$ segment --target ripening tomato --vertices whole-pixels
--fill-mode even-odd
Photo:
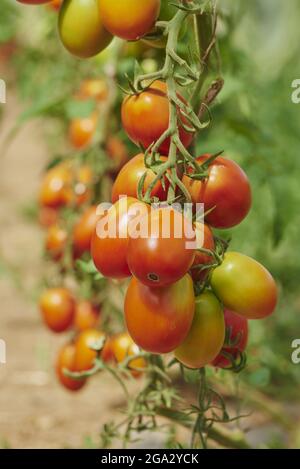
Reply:
[[[52,0],[16,0],[20,3],[30,5],[38,5],[47,3],[51,1]]]
[[[112,190],[112,202],[114,203],[118,200],[120,196],[126,195],[130,197],[137,197],[138,187],[139,182],[146,171],[147,175],[144,184],[144,193],[155,178],[155,174],[152,170],[145,167],[144,160],[144,154],[138,154],[127,163],[120,171],[114,183]],[[156,197],[162,201],[166,201],[169,182],[165,177],[165,187],[164,189],[160,181],[156,184],[151,193],[151,197]],[[165,157],[160,157],[160,161],[164,162],[168,159]]]
[[[75,302],[73,296],[69,290],[64,288],[52,288],[47,290],[41,295],[40,302],[40,309],[44,320],[47,326],[54,332],[63,332],[70,328],[73,322],[75,311]]]
[[[79,379],[79,380],[69,377],[64,373],[64,369],[73,372],[75,371],[74,367],[75,361],[75,348],[74,344],[70,343],[71,344],[64,345],[61,349],[58,355],[56,363],[56,373],[59,380],[62,385],[66,388],[71,391],[77,391],[81,389],[84,385],[86,383],[86,379]]]
[[[207,290],[197,297],[195,301],[195,312],[192,325],[186,338],[175,351],[175,356],[181,363],[190,368],[197,369],[209,364],[219,353],[223,346],[225,335],[225,325],[223,311],[221,304],[213,293]]]
[[[191,268],[191,274],[194,281],[203,281],[206,277],[210,269],[203,269],[203,267],[213,263],[214,260],[213,257],[208,254],[204,253],[200,251],[196,251],[196,252],[193,264]],[[202,248],[207,250],[214,251],[215,247],[215,243],[214,238],[212,231],[208,225],[198,222],[195,225],[195,230],[197,241],[197,249]]]
[[[42,181],[39,198],[41,205],[52,208],[58,208],[68,204],[72,198],[72,192],[71,188],[72,182],[72,175],[70,169],[66,164],[60,164],[47,171]]]
[[[175,282],[184,276],[188,271],[193,263],[195,255],[195,233],[192,223],[179,212],[171,208],[167,208],[152,209],[150,214],[145,215],[147,219],[144,224],[147,229],[145,235],[135,238],[131,236],[128,247],[127,260],[130,271],[139,281],[146,285],[153,287],[160,287],[169,285]],[[143,220],[141,220],[141,225],[143,224]]]
[[[56,224],[50,226],[47,233],[45,245],[46,252],[52,257],[52,259],[57,261],[61,259],[63,255],[66,245],[68,237],[67,231]]]
[[[250,183],[244,171],[234,162],[226,158],[218,157],[209,165],[208,172],[208,177],[202,180],[196,180],[189,177],[187,175],[183,177],[183,182],[190,193],[193,203],[203,203],[205,212],[212,210],[207,214],[206,219],[207,223],[213,227],[223,229],[230,228],[239,224],[247,215],[251,207],[252,200]],[[197,158],[198,164],[203,164],[211,155],[206,154]]]
[[[40,225],[44,228],[48,228],[56,223],[57,223],[59,215],[57,210],[53,208],[41,206],[39,210],[38,218]]]
[[[69,129],[69,137],[71,145],[75,148],[81,149],[87,146],[92,143],[93,137],[97,128],[98,116],[97,112],[94,112],[91,116],[82,118],[76,118],[71,121]]]
[[[126,294],[124,310],[128,332],[136,344],[146,351],[157,354],[170,352],[180,345],[187,335],[192,323],[195,307],[195,299],[192,278],[187,274],[180,280],[166,287],[151,288],[141,283],[134,277],[131,280]]]
[[[140,349],[134,342],[128,333],[124,332],[113,337],[112,342],[112,349],[115,360],[119,363],[123,362],[126,358],[140,353]],[[128,364],[128,368],[132,370],[131,375],[138,378],[145,369],[147,365],[146,360],[142,357],[131,360]]]
[[[146,148],[158,140],[161,136],[169,127],[169,103],[167,95],[167,87],[166,83],[159,81],[155,81],[148,89],[137,95],[126,96],[122,105],[122,120],[123,126],[129,137],[133,142]],[[179,123],[179,128],[180,138],[185,147],[189,146],[193,138],[193,134],[186,131]],[[159,150],[162,155],[167,155],[169,151],[170,143],[169,137],[161,146]],[[185,125],[189,126],[185,117],[179,109],[178,111],[178,117]],[[179,94],[178,98],[185,102]]]
[[[137,223],[141,216],[145,214],[148,209],[147,205],[140,202],[136,199],[129,197],[127,198],[122,198],[112,206],[109,210],[99,214],[99,218],[96,229],[93,235],[91,245],[91,254],[95,265],[101,274],[107,277],[118,279],[129,277],[131,275],[127,261],[127,254],[129,239],[129,223]]]
[[[73,231],[73,250],[75,258],[81,257],[83,253],[90,251],[91,241],[93,235],[96,228],[98,218],[97,211],[97,206],[94,205],[86,209],[82,215],[79,220],[75,225]]]
[[[136,40],[148,33],[154,24],[159,14],[160,8],[160,0],[114,0],[113,2],[110,0],[100,0],[99,4],[100,8],[100,15],[106,29],[114,35],[126,40]]]
[[[89,329],[93,329],[98,325],[100,317],[100,311],[99,307],[97,307],[90,301],[85,300],[81,300],[76,303],[74,320],[74,324],[75,328],[79,331],[83,331]]]
[[[245,318],[229,310],[225,310],[224,313],[225,321],[225,325],[227,333],[227,338],[219,355],[213,360],[212,365],[219,368],[228,368],[232,366],[232,362],[225,356],[230,355],[234,361],[237,359],[239,354],[240,353],[245,351],[248,341],[248,320]],[[223,352],[226,354],[224,356]]]
[[[115,174],[119,172],[128,161],[129,160],[129,156],[127,148],[124,142],[119,138],[115,136],[110,136],[107,141],[106,146],[106,151],[111,162],[112,163],[111,174]]]
[[[62,42],[66,49],[72,54],[81,58],[88,58],[96,55],[106,48],[112,40],[112,35],[104,28],[99,9],[100,0],[65,0],[62,5],[59,12],[59,31]]]
[[[97,101],[103,101],[107,99],[109,93],[108,86],[105,80],[101,78],[91,78],[85,80],[81,83],[77,97],[81,99],[93,99]]]
[[[277,286],[271,274],[260,263],[249,257],[236,252],[227,252],[221,265],[214,269],[211,278],[211,283],[213,290],[225,307],[249,319],[258,319],[266,317],[272,314],[275,309],[277,302]]]
[[[97,356],[97,352],[91,348],[96,345],[99,341],[105,337],[103,332],[93,328],[91,329],[87,329],[80,333],[75,342],[75,354],[74,369],[77,371],[85,371],[90,369],[93,367],[95,359]]]

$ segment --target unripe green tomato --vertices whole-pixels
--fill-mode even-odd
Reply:
[[[277,286],[272,276],[267,269],[255,260],[245,255],[235,252],[227,252],[221,265],[214,269],[211,278],[211,285],[216,295],[225,307],[248,319],[260,319],[271,315],[275,309],[277,302],[277,294],[278,296]]]
[[[64,0],[60,10],[58,23],[60,36],[63,44],[69,52],[78,57],[83,58],[88,58],[96,55],[106,48],[112,39],[112,35],[105,29],[102,23],[99,10],[99,0]]]
[[[219,301],[213,293],[207,290],[197,297],[195,303],[195,312],[191,328],[186,338],[180,346],[175,351],[175,356],[181,363],[190,368],[197,369],[204,367],[217,357],[223,346],[225,338],[225,321],[222,307]]]

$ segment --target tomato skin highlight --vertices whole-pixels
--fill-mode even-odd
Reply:
[[[60,8],[58,22],[60,38],[66,49],[72,54],[81,58],[88,58],[96,55],[106,48],[112,40],[111,34],[104,28],[99,9],[99,0],[65,0]]]
[[[213,263],[214,260],[213,257],[207,254],[196,250],[194,261],[191,270],[191,275],[194,281],[203,281],[207,276],[209,272],[209,269],[201,270],[201,266],[206,266]],[[215,243],[214,238],[212,231],[208,225],[196,221],[195,225],[195,229],[197,241],[197,248],[203,248],[214,252],[215,247]],[[203,233],[203,243],[199,242],[202,240],[202,231]],[[197,265],[200,268],[196,268]]]
[[[140,349],[134,342],[128,333],[124,332],[113,337],[112,340],[112,349],[113,355],[117,363],[123,362],[126,358],[136,354],[140,353]],[[131,360],[128,364],[128,368],[132,370],[131,371],[132,376],[136,378],[140,376],[145,369],[147,365],[146,360],[142,357]]]
[[[86,209],[78,221],[75,225],[73,231],[73,249],[74,257],[77,258],[81,257],[84,253],[90,251],[91,243],[92,238],[95,231],[98,219],[97,210],[97,206],[95,205]]]
[[[247,346],[248,340],[248,320],[245,318],[229,310],[225,310],[224,313],[225,322],[225,326],[228,331],[229,338],[231,345],[224,343],[223,347],[219,355],[213,360],[212,365],[219,368],[227,368],[231,367],[232,363],[227,357],[221,353],[224,352],[231,355],[233,359],[237,358],[239,353],[244,352]]]
[[[206,222],[214,228],[224,229],[233,227],[239,224],[247,215],[251,207],[252,201],[251,189],[249,181],[243,170],[234,161],[218,156],[208,168],[208,178],[201,180],[192,179],[186,175],[183,178],[183,182],[191,195],[192,203],[203,203],[205,212],[212,210],[205,218]],[[212,155],[206,154],[197,158],[198,164],[203,164]]]
[[[41,296],[39,304],[41,313],[45,323],[52,331],[58,333],[63,332],[70,328],[73,322],[75,311],[75,301],[70,291],[64,288],[53,288],[45,291]]]
[[[106,277],[117,279],[125,278],[131,276],[127,261],[127,253],[129,240],[128,223],[137,217],[135,208],[137,207],[143,210],[143,214],[148,209],[147,205],[140,202],[136,199],[129,197],[127,199],[122,198],[111,207],[108,212],[99,216],[99,219],[91,241],[91,255],[95,265],[99,272]],[[108,222],[116,226],[116,237],[112,237],[108,236],[104,237],[99,236],[98,229],[100,233],[99,225],[107,215]]]
[[[155,178],[155,173],[149,169],[146,168],[144,162],[144,154],[138,154],[125,164],[119,173],[113,185],[112,192],[112,202],[114,203],[118,200],[120,196],[127,195],[127,196],[137,198],[138,184],[145,172],[148,172],[144,184],[144,194],[151,183]],[[167,193],[169,184],[166,178],[165,183],[165,190],[160,181],[156,184],[151,193],[151,197],[158,197],[160,201],[165,201],[167,198]],[[162,156],[160,161],[164,162],[168,159]]]
[[[190,368],[194,369],[198,369],[203,367],[210,363],[219,353],[223,345],[225,337],[225,325],[223,311],[221,304],[213,293],[209,291],[205,291],[195,299],[195,312],[193,322],[186,338],[174,352],[175,356],[181,363]]]
[[[83,331],[89,329],[93,329],[98,325],[100,317],[100,309],[98,308],[88,300],[82,300],[77,303],[75,309],[74,323],[74,327],[79,331]]]
[[[75,355],[75,348],[74,344],[67,344],[62,347],[58,355],[56,363],[56,374],[61,384],[67,389],[71,391],[77,391],[81,389],[86,383],[86,379],[76,380],[64,374],[64,368],[71,372],[75,371],[74,369]]]
[[[123,127],[131,140],[138,145],[142,145],[145,149],[158,140],[161,136],[169,127],[169,103],[167,95],[167,84],[161,81],[155,81],[148,89],[137,95],[129,96],[125,97],[122,105],[121,114]],[[193,139],[193,135],[185,130],[179,124],[180,139],[184,146],[188,147]],[[168,138],[161,145],[159,151],[162,155],[168,155],[170,146],[170,139]],[[178,115],[183,122],[188,125],[186,119],[178,109]],[[178,94],[178,98],[184,102],[184,99]]]
[[[151,288],[144,285],[133,277],[130,283],[126,294],[124,307],[126,324],[128,331],[134,342],[144,350],[152,353],[159,354],[167,353],[173,351],[185,338],[191,326],[194,314],[195,306],[195,301],[192,278],[187,274],[177,282],[167,287],[157,288]]]
[[[227,252],[221,265],[214,269],[211,276],[211,285],[215,293],[225,307],[248,319],[259,319],[264,318],[272,314],[276,308],[278,292],[276,284],[272,276],[265,267],[253,259],[245,255],[235,252]]]
[[[148,215],[147,223],[149,236],[145,237],[131,238],[129,241],[127,259],[129,268],[131,272],[139,281],[148,286],[153,287],[161,287],[169,285],[177,281],[187,273],[193,263],[195,255],[195,250],[188,247],[188,242],[195,242],[195,233],[192,224],[179,212],[171,208],[160,208],[162,209],[151,210],[150,216]],[[168,229],[168,237],[164,237],[163,233],[166,226]],[[181,228],[181,236],[176,238],[176,231]]]
[[[87,329],[80,333],[75,342],[75,349],[74,370],[79,372],[86,371],[92,368],[94,364],[94,361],[97,356],[97,351],[91,349],[100,339],[104,338],[104,333],[101,331],[91,328],[93,329]]]
[[[114,0],[113,2],[110,0],[100,0],[99,5],[101,18],[105,27],[112,34],[126,40],[136,40],[148,33],[151,29],[159,15],[160,7],[160,0]]]

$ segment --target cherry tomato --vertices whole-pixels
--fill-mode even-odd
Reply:
[[[149,352],[158,354],[171,352],[185,339],[191,326],[194,314],[195,306],[195,300],[192,278],[187,274],[177,282],[167,287],[153,288],[146,286],[133,277],[130,283],[126,294],[124,311],[128,331],[135,343],[145,350]]]
[[[40,298],[40,309],[44,320],[47,326],[54,332],[63,332],[70,328],[73,322],[75,311],[75,301],[70,291],[64,288],[52,288],[45,291]]]
[[[92,187],[94,178],[93,173],[90,166],[87,165],[83,165],[73,171],[73,202],[75,198],[75,203],[80,206],[90,201],[92,193]]]
[[[85,210],[78,222],[75,225],[73,231],[73,250],[75,258],[81,257],[83,253],[90,251],[91,241],[93,235],[96,228],[98,218],[97,211],[97,206],[91,206]]]
[[[45,248],[48,253],[53,259],[57,261],[61,259],[63,255],[66,245],[68,237],[67,231],[59,226],[60,225],[55,224],[48,229],[48,231],[46,239]]]
[[[194,260],[195,254],[194,246],[189,248],[189,243],[195,244],[195,233],[192,224],[179,212],[171,208],[152,209],[150,214],[146,215],[147,219],[144,226],[147,228],[148,236],[140,236],[135,239],[132,237],[129,242],[128,249],[127,260],[130,271],[139,281],[148,286],[157,287],[167,286],[183,277],[189,270]]]
[[[234,162],[228,159],[222,157],[218,157],[209,165],[208,172],[208,177],[203,180],[196,180],[186,176],[183,177],[183,182],[190,193],[194,203],[203,203],[206,212],[212,210],[207,214],[206,219],[207,223],[216,228],[230,228],[239,224],[247,215],[251,207],[252,198],[251,193],[251,189],[248,178],[242,169]],[[196,159],[199,164],[203,164],[211,155],[206,154]]]
[[[140,202],[136,199],[128,197],[129,198],[122,198],[117,202],[106,212],[100,214],[96,229],[92,238],[91,247],[91,254],[96,268],[106,277],[118,279],[129,277],[131,275],[127,261],[127,252],[129,240],[129,222],[138,221],[142,214],[145,214],[148,209],[147,205]]]
[[[96,329],[87,329],[79,334],[75,342],[75,352],[74,369],[77,371],[85,371],[90,369],[93,367],[95,359],[97,356],[97,352],[91,348],[96,345],[104,337],[104,333]]]
[[[107,99],[109,93],[108,86],[105,80],[101,78],[91,78],[85,80],[81,83],[79,91],[77,96],[82,99],[93,99],[97,101],[103,101]]]
[[[110,0],[100,0],[100,14],[105,28],[114,35],[126,40],[136,40],[148,33],[151,29],[159,15],[160,7],[160,0],[114,0],[113,2]]]
[[[59,12],[59,32],[63,44],[68,51],[74,55],[83,58],[88,58],[96,55],[106,48],[112,40],[112,35],[104,28],[99,9],[99,0],[65,0],[62,5]]]
[[[58,211],[55,209],[48,207],[40,207],[38,217],[40,225],[44,228],[48,228],[58,222]]]
[[[225,307],[249,319],[258,319],[266,317],[272,314],[275,309],[277,302],[277,286],[272,276],[260,263],[249,257],[236,252],[227,252],[221,265],[214,269],[211,278],[211,283],[213,290]]]
[[[118,173],[122,168],[129,160],[129,156],[128,151],[126,146],[120,138],[112,136],[110,136],[107,141],[106,147],[106,151],[112,163],[112,171],[111,169],[112,174]]]
[[[155,173],[150,169],[146,169],[144,162],[144,154],[138,154],[127,163],[120,171],[114,183],[112,191],[112,202],[114,203],[118,200],[120,196],[126,195],[130,197],[137,197],[138,185],[140,180],[146,171],[147,175],[144,184],[144,194],[155,177]],[[160,181],[156,184],[151,193],[151,197],[157,197],[162,201],[166,200],[169,183],[166,178],[165,183],[165,187],[164,189]],[[160,157],[162,162],[166,161],[167,157]]]
[[[71,372],[75,371],[74,367],[75,359],[75,348],[74,344],[67,344],[62,347],[58,355],[56,363],[56,373],[59,380],[62,385],[66,388],[71,391],[77,391],[81,389],[86,383],[86,379],[81,379],[79,380],[71,378],[64,374],[64,368]]]
[[[169,127],[169,103],[167,95],[167,88],[166,83],[159,81],[155,81],[148,89],[137,95],[126,96],[122,105],[122,120],[123,126],[129,137],[133,142],[146,148],[158,140],[161,136]],[[180,138],[184,146],[188,147],[193,139],[193,135],[185,130],[179,124]],[[168,155],[170,144],[170,139],[166,139],[160,147],[159,151],[163,155]],[[179,120],[188,125],[187,120],[179,109],[178,112]],[[179,94],[178,98],[185,102]]]
[[[245,350],[248,342],[248,320],[245,318],[229,310],[225,310],[224,313],[226,330],[227,332],[227,338],[219,355],[213,360],[212,365],[216,367],[223,368],[229,368],[232,364],[230,360],[225,356],[230,355],[234,361],[237,359],[239,354]],[[224,356],[223,352],[226,354]]]
[[[68,204],[72,198],[71,183],[72,185],[72,175],[68,166],[64,164],[60,164],[46,172],[44,177],[42,183],[39,197],[41,205],[52,208],[58,208]]]
[[[79,331],[83,331],[89,329],[95,328],[98,325],[100,316],[100,309],[91,302],[86,300],[82,300],[77,302],[75,310],[74,324],[75,328]]]
[[[91,116],[83,118],[76,118],[71,121],[69,129],[69,138],[71,143],[74,148],[80,149],[85,147],[91,144],[94,135],[97,127],[98,117],[96,112],[91,115]]]
[[[209,269],[202,269],[203,267],[213,263],[214,260],[213,257],[208,254],[198,251],[196,251],[194,261],[191,270],[191,274],[194,281],[203,281],[207,276]],[[197,222],[195,225],[195,230],[197,241],[197,249],[202,248],[207,250],[214,251],[215,247],[214,237],[212,231],[208,225]]]
[[[115,336],[112,340],[112,349],[115,360],[119,363],[123,362],[126,358],[140,353],[140,349],[134,342],[128,333],[124,332]],[[147,365],[146,360],[142,357],[131,360],[128,364],[128,368],[132,370],[131,372],[132,376],[136,377],[140,376],[142,371],[144,371]]]
[[[222,307],[220,303],[213,293],[209,291],[205,291],[196,298],[194,319],[188,335],[175,351],[175,356],[181,363],[190,368],[198,369],[210,363],[218,354],[222,348],[225,336],[225,325],[223,311]]]

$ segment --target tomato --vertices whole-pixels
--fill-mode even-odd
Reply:
[[[236,360],[241,352],[243,352],[246,348],[248,340],[248,320],[245,318],[229,310],[225,310],[224,313],[226,330],[227,332],[227,338],[219,355],[213,360],[212,365],[216,367],[223,368],[229,368],[232,366],[232,362],[223,353],[231,355],[232,359]]]
[[[218,354],[222,348],[225,336],[225,325],[223,311],[222,307],[220,303],[213,293],[209,291],[205,291],[195,299],[195,312],[193,322],[187,337],[175,351],[175,356],[181,363],[190,368],[196,369],[201,368],[211,362]]]
[[[83,253],[90,251],[91,241],[93,235],[96,228],[98,218],[97,211],[97,206],[91,206],[85,210],[78,222],[75,225],[73,231],[73,250],[75,258],[81,257]]]
[[[112,203],[116,202],[120,196],[126,195],[130,197],[137,197],[138,185],[140,180],[146,171],[147,173],[144,184],[144,194],[155,177],[155,173],[150,169],[146,169],[144,162],[144,154],[138,154],[127,163],[121,170],[114,183],[112,191]],[[166,178],[165,183],[165,187],[164,189],[160,181],[156,184],[151,193],[151,197],[157,197],[162,201],[166,200],[169,183]],[[161,161],[165,162],[167,158],[161,157]]]
[[[128,150],[126,146],[120,138],[112,136],[110,136],[107,141],[106,146],[106,151],[110,160],[112,164],[112,168],[111,173],[114,174],[119,172],[124,165],[128,162],[129,158]]]
[[[70,328],[73,322],[75,311],[75,302],[70,290],[63,288],[52,288],[45,291],[40,298],[40,309],[44,320],[47,326],[54,332],[63,332]]]
[[[94,178],[93,173],[89,165],[83,165],[73,171],[73,201],[78,205],[82,205],[89,201],[90,201],[92,193],[92,187]]]
[[[65,0],[62,5],[59,12],[59,32],[63,44],[68,51],[74,55],[83,58],[88,58],[96,55],[106,48],[112,40],[112,35],[104,28],[99,9],[99,0]]]
[[[104,333],[96,329],[88,329],[80,333],[75,342],[75,354],[74,369],[77,371],[86,371],[92,368],[95,360],[97,356],[97,352],[91,348],[99,342],[104,337]]]
[[[59,164],[53,168],[48,171],[43,178],[39,196],[40,204],[47,207],[54,208],[58,208],[68,204],[72,198],[71,189],[72,179],[72,175],[68,166],[64,164]]]
[[[68,237],[67,231],[59,226],[59,225],[55,224],[49,227],[46,237],[45,248],[49,255],[56,261],[60,260],[63,255],[66,245]]]
[[[77,96],[82,99],[93,99],[97,101],[102,101],[107,99],[109,93],[108,86],[105,80],[101,78],[91,78],[85,80],[81,83],[79,91]]]
[[[187,188],[191,195],[193,203],[203,203],[205,212],[212,210],[206,217],[207,223],[216,228],[230,228],[239,224],[247,215],[251,207],[252,200],[250,183],[244,171],[234,162],[228,159],[218,156],[208,168],[208,177],[203,180],[196,180],[186,176],[183,177],[183,182]],[[206,154],[197,158],[197,162],[200,164],[204,163],[211,155]]]
[[[159,81],[155,81],[148,89],[137,95],[126,96],[122,105],[122,120],[123,126],[129,137],[133,142],[146,148],[158,140],[161,136],[169,127],[169,103],[167,95],[167,88],[166,83]],[[188,147],[193,139],[193,135],[185,130],[179,123],[180,138],[183,144]],[[163,155],[168,155],[170,144],[170,139],[166,139],[160,147],[159,151]],[[187,120],[179,109],[178,116],[181,121],[188,125]],[[185,102],[179,94],[178,98]]]
[[[61,5],[63,1],[64,0],[52,0],[51,2],[50,0],[49,7],[50,7],[54,10],[57,11],[59,10]]]
[[[44,228],[48,228],[58,222],[58,211],[55,209],[48,207],[40,207],[38,217],[40,225]]]
[[[112,348],[113,342],[113,337],[107,337],[102,351],[101,353],[101,357],[102,361],[106,363],[110,363],[115,361],[115,359],[113,351],[113,346]]]
[[[91,302],[86,300],[82,300],[77,302],[75,310],[74,324],[75,328],[79,331],[83,331],[87,329],[95,328],[98,325],[100,316],[100,309]]]
[[[139,347],[135,344],[130,336],[127,332],[125,332],[115,336],[112,340],[112,349],[115,360],[119,363],[123,362],[126,358],[140,353]],[[128,364],[128,368],[132,370],[131,372],[132,376],[136,377],[140,376],[142,371],[144,371],[147,365],[146,360],[142,357],[131,360]]]
[[[56,373],[59,380],[62,385],[66,388],[71,391],[77,391],[81,389],[86,383],[86,379],[81,379],[79,380],[71,378],[65,375],[64,370],[65,369],[72,372],[74,371],[75,355],[75,348],[74,344],[70,344],[64,345],[61,349],[58,355],[56,363]]]
[[[211,283],[213,290],[225,307],[249,319],[258,319],[266,317],[272,314],[275,309],[277,302],[277,286],[272,276],[260,263],[249,257],[236,252],[227,252],[221,265],[214,269],[211,278]]]
[[[16,0],[20,3],[21,3],[29,5],[38,5],[47,3],[51,1],[52,0]]]
[[[95,265],[101,274],[107,277],[118,279],[129,277],[131,275],[127,261],[127,252],[129,240],[129,223],[139,219],[141,214],[145,214],[148,209],[147,205],[140,202],[136,199],[128,197],[129,198],[122,198],[111,207],[107,212],[103,212],[99,217],[96,229],[93,235],[91,245],[91,254]]]
[[[195,300],[192,278],[187,274],[183,278],[167,287],[153,288],[146,286],[133,277],[130,283],[126,294],[124,310],[128,332],[136,344],[146,351],[159,354],[171,352],[185,339],[191,326],[194,314],[195,306]]]
[[[195,242],[195,233],[192,224],[179,212],[171,208],[151,209],[151,214],[146,215],[147,219],[144,226],[147,228],[148,236],[140,236],[135,239],[133,237],[129,240],[127,259],[129,268],[131,272],[139,281],[148,286],[157,287],[167,286],[183,277],[189,270],[194,260],[195,252],[194,246],[190,248],[188,244]]]
[[[203,267],[213,263],[214,261],[213,257],[208,254],[198,251],[196,252],[194,260],[191,270],[191,274],[194,281],[203,281],[207,276],[209,269],[202,270]],[[195,225],[195,230],[197,241],[197,249],[202,248],[207,250],[214,251],[215,247],[214,237],[212,231],[208,225],[197,222]]]
[[[151,29],[159,15],[160,7],[160,0],[114,0],[113,2],[110,0],[100,0],[99,4],[100,8],[100,15],[107,30],[111,32],[114,35],[126,40],[136,40],[148,33]]]
[[[71,143],[74,148],[80,149],[85,147],[91,144],[94,135],[97,127],[98,118],[97,111],[90,116],[83,118],[76,118],[71,121],[69,129],[69,138]]]

